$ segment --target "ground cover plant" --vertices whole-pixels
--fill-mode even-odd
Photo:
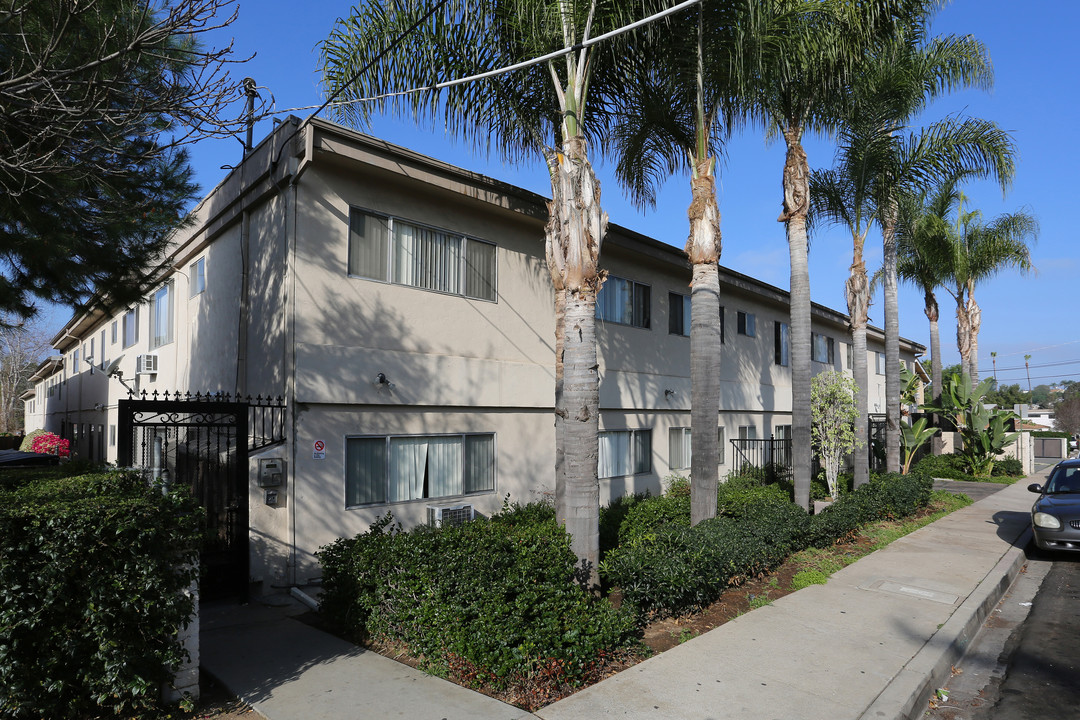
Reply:
[[[178,494],[164,494],[133,471],[96,472],[66,476],[83,468],[64,466],[31,471],[3,471],[0,480],[0,718],[18,718],[115,716],[128,718],[148,716],[159,711],[160,688],[185,655],[175,636],[193,614],[193,598],[185,593],[195,574],[189,561],[199,534],[199,517],[191,500]]]

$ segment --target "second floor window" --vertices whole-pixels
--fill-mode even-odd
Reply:
[[[155,292],[152,297],[150,306],[151,320],[151,335],[150,348],[154,349],[169,343],[173,341],[173,282],[169,281]]]
[[[790,345],[789,334],[789,327],[786,323],[776,322],[774,336],[774,360],[775,364],[786,367],[790,364],[789,349]]]
[[[127,348],[132,346],[138,342],[138,323],[139,315],[138,306],[126,312],[123,318],[123,348]]]
[[[463,236],[353,209],[350,213],[348,268],[349,275],[491,301],[496,299],[496,249],[494,245]]]
[[[651,291],[649,286],[623,278],[609,275],[601,289],[596,302],[596,318],[603,321],[629,325],[646,329],[650,327],[650,313]]]
[[[738,311],[737,316],[737,330],[738,334],[750,337],[756,337],[756,318],[754,314],[742,311]]]
[[[885,358],[885,354],[879,352],[875,353],[876,363],[875,362],[876,372],[877,375],[886,375]]]
[[[669,293],[669,334],[673,334],[685,336],[690,336],[691,330],[691,300],[690,296],[683,295],[676,293]]]
[[[816,362],[833,364],[834,360],[834,339],[817,333],[812,333],[811,339],[812,353],[812,360]]]
[[[201,257],[189,266],[189,270],[190,296],[194,296],[204,291],[206,286],[205,275],[205,257]]]

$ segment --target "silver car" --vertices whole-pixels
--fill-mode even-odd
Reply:
[[[1080,459],[1067,459],[1054,467],[1045,486],[1030,484],[1028,490],[1041,494],[1032,507],[1032,523],[1036,546],[1046,550],[1067,550],[1080,551]]]

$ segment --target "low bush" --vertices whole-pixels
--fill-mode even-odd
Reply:
[[[48,432],[43,429],[38,429],[26,434],[23,439],[18,449],[22,452],[32,452],[31,448],[34,440],[39,436],[46,434]]]
[[[912,469],[913,472],[919,472],[927,474],[935,478],[962,480],[969,480],[973,477],[968,474],[966,463],[963,457],[952,453],[939,455],[928,455],[917,462]]]
[[[404,533],[387,515],[366,533],[322,547],[318,554],[323,570],[323,592],[320,610],[348,631],[374,640],[403,643],[432,672],[445,675],[466,667],[469,680],[501,686],[544,667],[546,673],[557,667],[558,682],[577,682],[594,668],[604,655],[634,644],[634,618],[584,591],[576,581],[576,557],[570,549],[569,539],[548,508],[517,506],[492,517],[446,528],[419,527]]]
[[[114,716],[139,717],[158,706],[161,684],[185,657],[175,633],[188,622],[194,610],[192,597],[185,593],[197,570],[186,564],[195,550],[200,522],[191,500],[176,494],[164,494],[130,471],[65,477],[63,467],[4,474],[0,492],[0,717],[17,718]]]
[[[994,466],[991,474],[992,476],[1017,477],[1024,477],[1023,466],[1020,460],[1010,457],[997,461]]]
[[[813,516],[808,537],[809,545],[820,547],[848,539],[863,525],[873,521],[906,517],[928,504],[932,494],[933,478],[925,473],[913,471],[906,475],[893,473],[872,477],[870,481],[858,489],[842,497],[818,515]]]
[[[642,521],[618,548],[608,553],[600,568],[607,584],[621,588],[625,603],[633,608],[640,623],[659,617],[685,614],[705,607],[729,587],[766,572],[794,552],[812,545],[823,546],[846,539],[863,524],[876,520],[907,516],[928,503],[933,479],[919,472],[906,475],[892,474],[876,477],[859,489],[844,496],[820,515],[811,516],[782,496],[780,488],[725,483],[733,497],[743,498],[724,511],[732,513],[689,527],[688,520],[668,520],[662,511],[651,511],[647,517],[664,519],[650,528]]]

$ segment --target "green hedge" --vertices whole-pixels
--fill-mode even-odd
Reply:
[[[908,475],[891,474],[873,478],[868,484],[846,495],[821,514],[811,517],[784,497],[782,491],[745,482],[724,483],[720,491],[736,501],[720,504],[724,515],[692,527],[673,511],[654,509],[627,516],[625,542],[607,555],[600,568],[607,584],[621,588],[626,604],[634,609],[640,623],[658,617],[684,614],[700,609],[717,599],[726,588],[771,569],[793,552],[809,546],[823,546],[848,537],[863,524],[881,519],[906,516],[929,502],[933,478],[915,472]],[[641,504],[663,504],[662,497]],[[678,507],[678,500],[672,499],[669,506]]]
[[[317,553],[323,569],[322,612],[348,630],[378,640],[404,643],[412,654],[422,658],[425,669],[442,675],[467,667],[469,678],[499,686],[541,670],[558,673],[561,681],[575,683],[592,669],[604,654],[634,644],[634,618],[615,609],[607,600],[594,599],[575,582],[575,559],[567,537],[548,506],[511,506],[489,520],[481,519],[456,527],[440,529],[422,526],[404,533],[387,515],[366,533],[325,546]]]
[[[64,478],[65,468],[38,471],[0,474],[0,718],[80,717],[109,714],[135,718],[158,707],[161,684],[185,655],[175,636],[193,614],[193,599],[184,593],[197,571],[179,567],[198,541],[199,519],[190,500],[152,488],[133,472],[111,472]]]
[[[959,455],[950,453],[939,455],[928,455],[921,459],[914,465],[913,470],[938,478],[960,480],[970,480],[974,477],[968,474],[966,460]]]
[[[1068,432],[1058,431],[1031,431],[1031,437],[1050,438],[1061,438],[1070,439],[1073,437]]]

